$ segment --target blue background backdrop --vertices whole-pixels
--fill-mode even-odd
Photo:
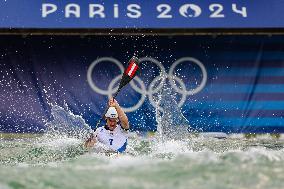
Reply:
[[[43,132],[45,128],[44,124],[53,118],[50,113],[52,104],[57,104],[63,107],[68,106],[73,113],[81,116],[93,127],[104,110],[107,96],[99,94],[92,90],[87,80],[87,71],[92,62],[101,57],[112,57],[118,60],[125,66],[127,62],[134,54],[140,58],[146,56],[155,58],[160,61],[165,68],[167,73],[173,62],[182,57],[193,57],[201,61],[207,70],[208,78],[205,86],[199,93],[187,96],[182,108],[184,115],[189,121],[192,127],[206,131],[241,132],[284,132],[284,55],[283,50],[284,36],[177,36],[173,37],[161,36],[157,37],[143,36],[31,36],[0,36],[0,127],[0,131],[7,132]],[[133,130],[147,131],[156,130],[155,109],[149,102],[148,95],[146,100],[137,111],[128,113]],[[107,61],[99,63],[92,73],[92,80],[103,89],[107,89],[111,80],[120,73],[113,63]],[[199,85],[202,77],[199,66],[185,62],[177,66],[175,73],[182,79],[188,90]],[[142,69],[138,76],[147,86],[159,73],[158,67],[150,62],[145,62],[141,65]],[[129,86],[119,95],[118,100],[122,106],[129,107],[137,103],[141,95]],[[182,96],[177,94],[177,101]]]

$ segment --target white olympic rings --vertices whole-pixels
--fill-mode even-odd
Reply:
[[[141,63],[145,62],[149,62],[155,64],[160,70],[160,75],[156,76],[149,85],[150,86],[146,87],[143,81],[137,76],[134,78],[135,82],[133,81],[130,82],[130,86],[137,92],[141,94],[139,101],[135,105],[131,107],[123,108],[125,112],[132,112],[140,108],[146,99],[148,95],[150,103],[156,108],[158,104],[154,99],[153,95],[162,89],[163,86],[166,79],[168,79],[171,85],[176,92],[182,95],[180,100],[177,106],[182,107],[185,102],[188,95],[193,95],[201,91],[205,87],[207,80],[207,72],[205,67],[199,60],[192,57],[183,57],[175,61],[171,66],[168,74],[167,74],[164,66],[156,59],[149,57],[144,57],[139,59]],[[108,96],[110,99],[116,91],[119,86],[115,87],[115,85],[119,80],[124,70],[123,66],[117,59],[110,57],[102,57],[92,62],[88,69],[87,74],[87,80],[90,86],[95,92],[99,94]],[[121,74],[115,77],[110,83],[106,91],[98,87],[94,82],[92,78],[92,74],[95,67],[98,64],[103,61],[113,62],[120,70]],[[176,67],[181,63],[186,61],[194,63],[201,69],[202,75],[202,80],[200,84],[196,88],[188,90],[187,91],[186,86],[182,79],[176,76],[174,72]],[[173,82],[176,81],[179,85],[179,87]],[[159,82],[158,86],[155,85]],[[136,83],[138,83],[138,87]]]

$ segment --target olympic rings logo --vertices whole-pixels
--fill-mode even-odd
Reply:
[[[141,98],[135,105],[131,107],[123,108],[125,112],[132,112],[140,108],[148,96],[150,102],[154,107],[158,107],[158,103],[154,99],[153,95],[163,88],[163,80],[168,79],[170,84],[176,92],[182,95],[182,96],[178,104],[179,107],[182,107],[186,100],[188,95],[193,95],[201,91],[205,87],[207,80],[207,72],[205,67],[202,62],[195,58],[191,57],[183,57],[175,61],[171,66],[167,74],[165,68],[157,59],[150,57],[144,57],[139,59],[142,65],[144,61],[145,62],[150,62],[158,66],[160,70],[160,74],[152,80],[148,87],[146,87],[143,81],[137,76],[133,79],[138,83],[139,87],[132,81],[130,83],[131,87],[137,92],[141,94]],[[87,80],[90,86],[96,93],[107,96],[111,98],[116,91],[119,86],[115,87],[115,85],[119,80],[124,72],[124,68],[122,64],[117,59],[110,57],[102,57],[92,62],[88,69],[87,74]],[[187,90],[186,86],[182,79],[174,74],[175,68],[181,63],[186,61],[193,63],[197,65],[201,70],[202,74],[202,78],[201,82],[197,87],[193,89]],[[104,90],[98,87],[93,80],[92,75],[94,69],[99,63],[105,61],[114,63],[120,70],[121,74],[113,78],[109,85],[107,90]],[[155,85],[162,80],[158,86]],[[179,87],[174,83],[177,82],[180,87]]]

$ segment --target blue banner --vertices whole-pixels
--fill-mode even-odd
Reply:
[[[82,1],[76,0],[71,1],[67,0],[60,1],[56,0],[47,0],[43,1],[37,0],[6,0],[0,2],[0,28],[25,28],[29,29],[34,28],[100,28],[108,29],[113,28],[121,28],[125,29],[132,28],[166,28],[190,28],[188,29],[209,28],[283,28],[284,24],[284,17],[283,13],[284,1],[278,0],[273,0],[269,1],[265,0],[246,1],[240,0],[213,0],[203,1],[191,0],[193,1],[181,0],[177,1],[171,0],[154,0],[140,1],[136,0],[122,1],[118,1],[86,0]]]
[[[160,74],[166,76],[168,88],[173,92],[173,98],[193,129],[205,131],[242,132],[284,132],[284,55],[283,50],[284,36],[177,36],[173,37],[161,36],[135,36],[88,36],[0,36],[1,43],[0,48],[0,131],[5,132],[45,132],[45,123],[53,119],[51,112],[52,106],[57,105],[67,108],[76,115],[80,115],[87,123],[93,127],[102,114],[109,96],[113,94],[128,60],[135,54],[141,60],[141,69],[133,83],[122,90],[117,99],[121,106],[125,108],[130,121],[132,130],[147,131],[155,131],[157,126],[156,117],[156,109],[160,106],[157,100],[157,94],[162,88]]]

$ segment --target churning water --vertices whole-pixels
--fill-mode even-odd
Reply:
[[[143,138],[132,135],[127,154],[113,154],[99,153],[94,150],[86,151],[82,146],[83,140],[62,136],[43,136],[35,139],[19,140],[0,140],[0,188],[27,188],[31,189],[50,188],[105,188],[217,188],[284,188],[284,178],[284,141],[269,139],[220,139],[196,137],[186,140],[171,140],[160,142],[155,138]]]
[[[74,115],[69,111],[57,106],[52,106],[53,121],[48,123],[48,132],[42,136],[26,139],[0,139],[0,189],[20,188],[35,189],[51,189],[55,188],[59,189],[116,188],[142,188],[165,189],[192,188],[197,189],[248,188],[261,189],[284,188],[284,140],[271,138],[260,138],[248,139],[231,137],[226,139],[206,138],[193,134],[180,133],[190,126],[189,121],[184,118],[171,100],[166,96],[159,98],[166,100],[157,102],[162,108],[157,111],[157,120],[159,120],[159,134],[151,137],[142,137],[132,132],[126,154],[116,154],[106,151],[104,146],[98,145],[95,149],[87,150],[82,145],[91,130],[81,117]],[[171,91],[164,90],[163,94],[170,94]],[[172,107],[167,107],[167,101]],[[173,129],[181,125],[177,130]]]

